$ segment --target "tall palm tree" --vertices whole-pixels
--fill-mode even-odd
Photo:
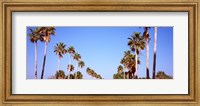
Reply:
[[[149,79],[150,78],[149,75],[149,46],[150,36],[148,30],[150,27],[144,27],[143,37],[145,41],[146,51],[146,78]]]
[[[60,69],[60,61],[62,57],[63,59],[63,55],[67,53],[67,51],[65,47],[67,46],[63,43],[61,42],[59,43],[57,43],[55,47],[54,45],[54,51],[58,56],[58,67],[57,71],[61,70]]]
[[[68,51],[69,55],[69,64],[71,64],[71,56],[72,58],[75,52],[75,50],[73,46],[70,46],[67,51]],[[69,65],[68,72],[68,76],[69,74],[68,79],[70,78],[70,73],[71,67],[70,66],[72,65]]]
[[[30,29],[31,33],[29,34],[30,40],[33,44],[34,42],[35,52],[35,65],[34,74],[34,78],[37,79],[37,72],[38,60],[38,56],[37,55],[38,51],[38,47],[37,42],[40,38],[40,37],[37,33],[38,28],[37,28],[34,30]]]
[[[68,79],[70,79],[70,71],[71,73],[74,69],[74,66],[72,64],[68,64],[67,69],[69,71],[68,75]]]
[[[135,58],[135,67],[136,73],[135,71],[136,75],[136,78],[138,78],[138,62],[137,64],[138,60],[139,51],[144,49],[145,45],[145,43],[143,39],[140,35],[140,33],[134,33],[134,35],[130,35],[132,36],[127,39],[129,39],[128,44],[129,47],[130,45],[130,49],[134,52],[135,52],[136,57]]]
[[[76,68],[77,73],[78,71],[78,63],[80,60],[81,59],[81,55],[77,53],[74,54],[74,59],[77,63]],[[76,78],[76,73],[75,75],[75,80]]]
[[[43,63],[42,70],[41,79],[43,79],[45,67],[46,59],[46,54],[48,43],[49,43],[51,39],[51,35],[55,35],[55,30],[57,30],[53,27],[39,27],[38,33],[41,35],[41,39],[40,40],[44,42],[45,42],[44,55]]]
[[[155,79],[156,77],[156,53],[157,39],[157,27],[155,27],[154,30],[154,53],[153,66],[153,74],[152,78]]]

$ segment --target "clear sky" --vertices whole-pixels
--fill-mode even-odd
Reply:
[[[56,73],[57,68],[58,56],[54,52],[54,47],[56,43],[63,42],[67,45],[67,49],[70,46],[74,46],[75,50],[80,54],[82,59],[85,63],[85,67],[79,71],[83,72],[84,79],[90,79],[86,73],[86,68],[89,67],[95,70],[95,72],[99,74],[105,79],[112,79],[114,73],[117,73],[117,68],[120,64],[120,61],[123,56],[125,50],[130,50],[128,45],[127,47],[128,37],[135,32],[139,32],[143,33],[143,28],[135,27],[95,27],[91,27],[56,27],[56,36],[51,36],[51,40],[48,45],[47,52],[46,65],[44,74],[44,78],[48,78]],[[173,27],[158,27],[157,33],[157,62],[156,71],[164,71],[168,75],[173,76]],[[27,38],[27,79],[34,79],[34,44],[30,42],[28,35]],[[146,77],[146,49],[144,49],[139,56],[141,63],[138,67],[138,77]],[[150,58],[149,60],[150,76],[152,79],[153,59],[153,51],[154,43],[153,45],[154,37],[154,28],[152,27],[149,31],[150,37],[151,39],[149,43],[150,48],[149,53]],[[40,78],[41,74],[44,52],[44,43],[39,41],[38,44],[38,78]],[[61,60],[60,69],[67,73],[67,66],[69,59],[68,53]],[[35,28],[33,27],[27,27],[27,33],[30,33],[29,28]],[[75,65],[76,66],[75,62],[71,62]]]

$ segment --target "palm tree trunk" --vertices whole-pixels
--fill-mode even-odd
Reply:
[[[137,52],[137,48],[135,51],[136,57],[135,61],[136,65],[135,67],[136,73],[136,80],[138,77],[138,71],[137,69],[138,65],[137,67],[138,63],[137,65],[138,58],[137,54],[138,56]]]
[[[154,54],[153,67],[153,79],[155,79],[156,69],[156,53],[157,39],[157,27],[155,27],[154,30]]]
[[[57,69],[59,73],[60,67],[60,57],[58,55],[58,69]]]
[[[149,49],[148,38],[146,41],[146,78],[149,79],[150,78],[149,75]]]
[[[69,53],[69,64],[68,75],[68,79],[70,79],[70,74],[71,64],[70,66],[71,62],[71,58],[70,60],[71,56]]]
[[[37,66],[38,64],[37,65],[38,61],[37,57],[38,59],[37,54],[37,42],[35,42],[35,79],[37,79]]]
[[[43,79],[45,66],[46,60],[46,54],[48,43],[49,42],[45,42],[44,54],[43,65],[42,70],[41,79]]]

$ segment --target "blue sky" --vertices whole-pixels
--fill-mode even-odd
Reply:
[[[46,65],[44,74],[44,78],[48,78],[56,73],[57,67],[58,56],[54,52],[54,47],[56,43],[63,42],[67,45],[67,49],[70,46],[74,46],[75,50],[81,55],[82,59],[85,63],[86,66],[83,69],[79,70],[83,73],[84,79],[88,79],[86,72],[86,68],[89,67],[95,70],[95,72],[99,74],[105,79],[112,79],[114,73],[117,73],[117,68],[120,64],[120,60],[123,58],[124,51],[129,50],[129,45],[127,47],[128,37],[135,32],[139,32],[143,33],[143,28],[135,27],[95,27],[56,27],[56,36],[51,36],[51,40],[48,45],[47,52]],[[158,27],[157,42],[157,62],[156,71],[164,71],[167,75],[173,76],[173,27]],[[27,79],[34,79],[34,44],[30,42],[28,35],[27,38]],[[146,77],[146,49],[141,52],[139,56],[141,63],[138,67],[138,71],[139,77]],[[149,53],[150,58],[149,61],[150,77],[152,77],[153,61],[153,50],[154,44],[153,46],[154,36],[154,28],[152,27],[149,31],[150,37],[151,39],[149,43],[150,50]],[[39,41],[38,44],[38,78],[40,78],[41,74],[44,52],[44,43]],[[60,69],[67,73],[67,66],[69,58],[68,54],[61,59]],[[35,28],[33,27],[27,27],[27,33],[30,33],[29,28]],[[74,60],[73,62],[74,66],[76,65]]]

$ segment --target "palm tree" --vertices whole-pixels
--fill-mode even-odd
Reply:
[[[78,67],[83,68],[85,65],[84,61],[79,61],[78,66]]]
[[[124,75],[124,79],[127,78],[132,79],[135,72],[135,65],[136,67],[135,63],[136,65],[135,61],[135,57],[137,57],[133,54],[131,54],[131,51],[127,50],[129,51],[125,51],[124,53],[124,57],[121,59],[120,63],[124,65],[124,69],[128,69],[128,72],[124,72],[123,75]],[[138,57],[137,62],[137,64],[140,64],[140,61]],[[128,76],[128,77],[125,76],[129,75]],[[124,74],[125,73],[127,74]]]
[[[148,32],[148,29],[151,27],[144,27],[143,37],[145,41],[146,51],[146,78],[149,79],[150,78],[149,75],[149,46],[150,36]]]
[[[127,59],[128,59],[131,53],[131,51],[127,50],[128,51],[124,51],[124,56],[121,60],[120,63],[124,65],[124,72],[126,70],[129,63]],[[125,73],[124,75],[124,80],[125,78]]]
[[[136,55],[132,54],[131,54],[126,58],[128,59],[126,59],[128,63],[127,68],[130,70],[128,71],[129,79],[135,78],[134,77],[134,75],[136,71],[135,68],[136,70]],[[138,57],[137,60],[137,64],[140,64],[140,61]]]
[[[74,69],[74,66],[72,64],[68,64],[67,70],[69,71],[68,75],[68,79],[70,79],[70,71],[71,73]]]
[[[156,53],[157,39],[157,27],[155,27],[154,30],[154,53],[153,66],[153,74],[152,78],[155,79],[156,75],[155,77],[156,71]]]
[[[86,71],[89,76],[91,72],[90,70],[91,70],[88,66],[86,70]]]
[[[88,66],[86,70],[86,71],[88,75],[89,75],[93,78],[92,79],[96,78],[97,79],[102,79],[101,75],[96,73],[92,68],[91,70]]]
[[[43,63],[42,70],[41,79],[43,79],[45,66],[46,60],[46,54],[48,43],[50,42],[51,38],[50,37],[51,35],[55,35],[55,28],[53,27],[40,27],[38,31],[38,33],[39,33],[41,37],[40,36],[41,39],[40,40],[44,42],[45,42],[44,55]]]
[[[73,57],[73,55],[75,52],[75,50],[73,46],[70,46],[67,51],[68,51],[69,55],[69,64],[72,64],[71,63],[71,57]],[[68,70],[69,73],[67,74],[69,75],[68,78],[69,80],[70,76],[70,73],[71,67],[69,67]],[[70,66],[72,65],[68,65]]]
[[[38,56],[37,55],[38,51],[38,47],[37,42],[40,38],[40,37],[37,33],[38,28],[37,28],[34,30],[30,29],[31,33],[29,34],[30,40],[33,44],[34,42],[35,50],[35,67],[34,71],[35,75],[34,78],[37,79],[37,72],[38,60]]]
[[[57,43],[55,47],[54,45],[54,51],[58,56],[58,67],[57,71],[61,70],[60,69],[60,61],[63,56],[63,54],[66,54],[67,52],[66,48],[65,50],[66,45],[64,43],[60,42],[59,44]]]
[[[76,67],[76,71],[78,71],[78,63],[81,58],[81,55],[77,53],[75,53],[74,56],[74,61],[75,59],[77,63]],[[76,78],[76,73],[75,75],[75,80]]]
[[[65,74],[63,70],[59,70],[58,72],[57,70],[55,77],[56,75],[56,79],[64,79],[65,78]]]
[[[134,52],[135,52],[136,57],[135,58],[135,67],[136,73],[135,71],[136,75],[136,78],[138,78],[138,62],[137,64],[138,60],[139,51],[144,49],[145,45],[145,41],[144,43],[142,36],[141,38],[140,33],[134,33],[134,35],[130,35],[132,36],[127,39],[129,39],[128,44],[129,47],[130,45],[130,49]]]

